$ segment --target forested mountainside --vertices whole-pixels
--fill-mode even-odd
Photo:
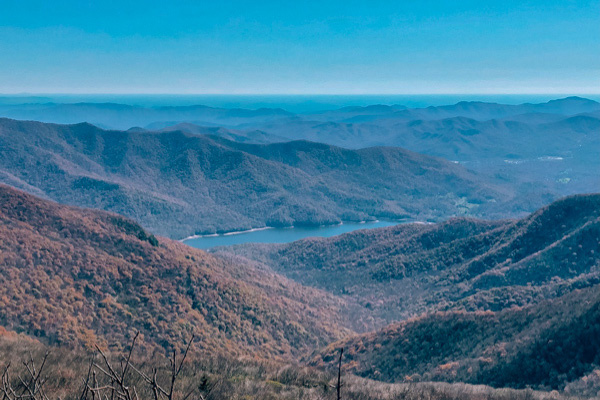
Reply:
[[[136,329],[143,333],[143,349],[150,350],[180,344],[196,332],[198,351],[230,357],[253,356],[294,360],[334,342],[310,358],[316,367],[334,364],[339,346],[346,348],[345,370],[370,378],[395,382],[427,380],[480,383],[520,388],[561,389],[587,386],[600,368],[599,260],[600,248],[600,194],[579,195],[561,199],[520,220],[484,221],[458,217],[439,224],[410,224],[360,231],[328,239],[309,239],[285,245],[250,245],[235,247],[220,258],[150,234],[135,222],[114,214],[61,205],[0,185],[0,326],[58,346],[124,346]],[[234,143],[231,148],[254,157],[317,173],[351,161],[343,149],[335,158],[317,157],[324,162],[312,164],[290,143],[268,145],[273,149],[263,154],[264,146]],[[353,331],[363,331],[399,319],[405,320],[374,332],[356,336]],[[222,138],[208,137],[213,143],[229,143]]]
[[[598,363],[598,286],[532,307],[495,312],[440,312],[415,318],[375,333],[354,337],[348,327],[347,302],[318,290],[304,287],[253,263],[240,263],[240,257],[218,258],[170,240],[151,235],[134,222],[115,214],[60,205],[0,184],[0,357],[27,360],[31,351],[38,364],[46,351],[50,351],[45,391],[64,395],[78,391],[89,361],[86,349],[96,344],[112,350],[115,357],[123,350],[136,330],[142,333],[134,359],[146,368],[161,367],[166,361],[151,350],[183,346],[194,332],[197,337],[191,360],[182,378],[185,386],[200,383],[200,391],[216,399],[252,394],[274,398],[330,398],[335,377],[328,373],[276,362],[294,360],[334,342],[311,359],[315,366],[331,365],[340,345],[345,347],[344,395],[364,399],[399,398],[478,398],[484,393],[489,398],[545,398],[544,393],[495,391],[491,389],[430,384],[402,386],[374,382],[350,376],[349,372],[384,380],[437,380],[481,382],[519,387],[530,385],[547,388],[588,387]],[[566,216],[580,222],[598,199],[593,196],[580,196],[588,199]],[[11,371],[20,370],[17,361]]]
[[[316,287],[351,299],[368,310],[355,319],[359,330],[410,317],[428,310],[497,310],[530,304],[600,282],[600,194],[572,196],[559,200],[522,219],[489,222],[460,218],[437,224],[404,224],[391,227],[357,231],[331,238],[311,238],[287,244],[249,244],[224,248],[219,251],[232,253],[267,264],[277,271],[305,285]]]
[[[303,141],[265,145],[252,145],[233,142],[219,137],[172,132],[106,131],[89,124],[59,125],[0,119],[0,181],[38,195],[63,203],[107,210],[132,218],[154,233],[180,238],[199,233],[223,232],[269,226],[336,224],[344,220],[358,221],[379,218],[417,218],[425,221],[455,215],[479,215],[500,210],[510,214],[530,208],[532,204],[519,202],[509,188],[490,186],[473,174],[457,164],[395,148],[372,148],[360,150],[348,150],[333,146]],[[543,203],[546,199],[542,196],[531,200],[534,204]]]
[[[600,366],[600,285],[577,291],[524,308],[517,307],[497,312],[438,312],[411,319],[385,328],[379,331],[350,338],[331,345],[313,359],[313,364],[333,366],[336,362],[340,347],[344,347],[347,371],[364,376],[394,382],[443,380],[441,381],[480,383],[501,387],[555,389],[596,387],[590,394],[595,395],[599,389],[597,377]]]
[[[339,313],[344,302],[320,291],[303,287],[267,270],[231,263],[165,238],[155,238],[129,219],[113,214],[64,206],[0,185],[0,327],[26,334],[49,344],[72,346],[126,346],[135,330],[141,332],[145,350],[183,345],[195,333],[197,337],[197,349],[214,355],[272,357],[284,359],[313,350],[349,333]]]
[[[233,371],[241,360],[309,361],[316,367],[334,367],[340,346],[345,348],[344,371],[387,382],[443,381],[600,394],[600,194],[579,194],[552,202],[559,194],[589,191],[599,186],[600,104],[582,98],[566,98],[542,104],[505,105],[473,102],[419,109],[391,106],[353,107],[302,115],[277,109],[229,110],[201,107],[148,108],[103,104],[8,106],[17,118],[29,115],[42,119],[113,121],[128,131],[104,130],[88,123],[69,125],[0,119],[0,181],[22,190],[0,185],[0,351],[5,337],[34,338],[43,346],[84,352],[95,344],[119,354],[137,330],[141,332],[141,351],[154,354],[182,345],[196,333],[195,353],[222,358],[209,368],[229,370],[228,379],[238,382]],[[422,221],[420,222],[280,245],[243,245],[206,253],[151,233],[174,237],[268,227],[315,225],[379,219]],[[329,373],[304,371],[287,393],[304,393],[304,384]],[[344,148],[371,145],[403,145],[426,155],[395,147]],[[331,395],[331,379],[315,383],[323,388],[323,397]],[[254,379],[265,379],[265,367],[252,365]],[[401,390],[381,383],[380,393]],[[528,216],[524,214],[551,202]]]

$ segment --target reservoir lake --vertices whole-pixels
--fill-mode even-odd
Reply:
[[[310,237],[329,237],[361,229],[369,229],[396,225],[403,222],[381,221],[372,221],[374,222],[356,223],[349,222],[338,225],[307,227],[269,228],[256,229],[248,231],[227,233],[218,235],[208,235],[191,237],[181,241],[192,247],[200,249],[207,249],[219,246],[226,246],[247,243],[286,243]]]

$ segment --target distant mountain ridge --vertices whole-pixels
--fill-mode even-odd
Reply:
[[[5,117],[46,122],[69,124],[88,122],[103,127],[115,129],[127,129],[134,126],[145,126],[160,121],[174,121],[178,122],[201,121],[210,122],[215,124],[231,126],[249,122],[264,121],[274,118],[288,117],[294,115],[282,109],[261,108],[256,110],[215,108],[201,105],[187,106],[164,106],[151,108],[114,103],[48,103],[46,104],[30,104],[4,105],[0,106],[0,115]]]
[[[364,122],[381,119],[441,119],[461,116],[478,120],[498,119],[530,113],[544,113],[568,116],[583,113],[600,111],[600,102],[574,96],[537,104],[528,103],[513,105],[472,101],[464,101],[451,105],[409,109],[400,105],[372,105],[364,107],[355,106],[307,114],[295,114],[279,108],[244,109],[238,108],[219,108],[200,105],[145,107],[114,103],[52,103],[0,104],[0,116],[16,119],[24,119],[66,124],[85,122],[115,129],[127,129],[134,126],[145,126],[162,121],[172,121],[171,125],[183,122],[194,123],[199,122],[232,128],[241,128],[246,124],[257,124],[279,119],[285,120],[293,118],[309,121],[326,121],[343,123]]]
[[[233,142],[216,136],[187,134],[182,132],[106,131],[89,124],[60,125],[0,119],[0,181],[63,203],[108,210],[133,218],[154,233],[180,238],[195,234],[233,231],[267,226],[316,225],[381,218],[403,218],[436,219],[459,214],[484,213],[497,205],[492,200],[514,207],[510,212],[519,212],[519,205],[512,202],[513,194],[505,189],[490,186],[459,165],[396,148],[374,148],[355,151],[324,144],[302,141],[265,145],[256,145]]]
[[[540,104],[509,105],[478,102],[461,102],[454,105],[412,109],[394,110],[390,108],[376,108],[377,112],[367,112],[361,109],[341,110],[307,115],[294,119],[277,119],[257,124],[247,124],[239,128],[256,129],[291,139],[306,139],[351,148],[362,148],[372,146],[395,146],[461,163],[470,169],[488,176],[491,181],[509,183],[525,197],[534,197],[531,188],[551,193],[555,198],[578,193],[600,190],[600,175],[592,172],[600,169],[600,113],[600,103],[576,96]]]
[[[600,103],[593,100],[573,96],[537,104],[527,103],[516,105],[512,105],[471,101],[463,101],[454,105],[440,106],[433,106],[425,108],[400,111],[396,112],[396,117],[404,117],[412,119],[435,119],[450,118],[460,116],[481,120],[504,118],[517,115],[529,113],[541,113],[558,114],[567,116],[587,112],[596,111],[600,109]],[[421,118],[414,118],[417,116]]]
[[[60,123],[89,122],[103,128],[129,129],[134,126],[150,130],[163,130],[181,124],[180,128],[187,132],[205,134],[207,128],[219,128],[215,134],[236,141],[261,144],[294,140],[309,140],[354,149],[378,146],[396,146],[420,153],[462,163],[468,168],[485,175],[497,184],[508,183],[524,197],[537,197],[547,192],[547,200],[600,188],[600,176],[589,172],[600,168],[600,159],[594,156],[600,151],[600,138],[597,127],[600,123],[600,103],[593,100],[572,96],[543,103],[504,104],[475,101],[464,101],[451,105],[414,108],[376,104],[364,107],[348,107],[305,114],[288,112],[279,108],[241,109],[229,109],[201,106],[145,107],[111,103],[39,104],[0,104],[0,116]]]

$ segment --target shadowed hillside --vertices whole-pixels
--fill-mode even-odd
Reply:
[[[351,338],[331,345],[313,360],[314,364],[335,364],[337,348],[345,347],[349,371],[368,377],[394,382],[426,380],[461,381],[519,388],[532,387],[548,389],[564,389],[567,384],[574,382],[573,387],[581,380],[591,379],[600,365],[600,285],[582,290],[577,290],[565,296],[524,308],[514,308],[498,312],[449,312],[429,314],[387,327],[380,331]]]
[[[189,123],[180,123],[173,125],[158,129],[147,127],[151,130],[158,130],[162,132],[167,132],[178,131],[198,135],[206,135],[217,136],[232,141],[243,143],[266,144],[270,143],[287,141],[286,138],[281,137],[257,130],[249,131],[233,130],[220,127],[205,127]]]
[[[344,303],[324,293],[295,284],[267,270],[261,270],[248,265],[233,264],[170,240],[149,235],[136,223],[117,215],[69,207],[42,200],[0,184],[0,326],[36,337],[47,343],[72,346],[90,346],[96,343],[125,345],[132,331],[140,330],[148,348],[182,344],[195,332],[200,350],[217,354],[270,356],[284,358],[319,347],[348,332],[339,323],[338,310]]]

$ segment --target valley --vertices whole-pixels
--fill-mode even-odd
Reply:
[[[600,248],[600,195],[579,195],[560,200],[520,220],[485,221],[459,218],[436,224],[404,224],[391,227],[358,231],[331,238],[311,238],[287,244],[250,244],[214,249],[219,253],[231,253],[263,263],[291,279],[342,297],[359,306],[353,319],[358,331],[413,317],[432,310],[498,311],[508,308],[525,306],[575,290],[600,283],[598,252]]]
[[[0,5],[0,400],[600,400],[600,0],[454,1],[159,1],[3,0]]]
[[[84,354],[97,345],[114,358],[127,351],[130,339],[140,336],[138,361],[142,366],[162,364],[165,352],[180,352],[194,334],[188,367],[201,374],[204,395],[219,399],[252,393],[258,398],[333,398],[340,348],[344,348],[342,368],[348,394],[360,399],[435,398],[477,398],[483,389],[486,398],[549,398],[552,389],[566,396],[600,394],[597,297],[600,280],[600,199],[596,166],[598,103],[577,97],[536,104],[508,105],[473,103],[415,109],[398,106],[349,107],[302,115],[280,109],[230,110],[198,106],[149,109],[111,105],[10,106],[44,121],[75,122],[79,117],[116,122],[122,130],[105,129],[88,123],[66,124],[0,118],[0,356],[17,357],[27,350],[63,355],[51,361],[67,372],[62,357],[83,370]],[[194,385],[196,375],[185,376],[181,385]],[[196,125],[201,116],[211,123]]]

